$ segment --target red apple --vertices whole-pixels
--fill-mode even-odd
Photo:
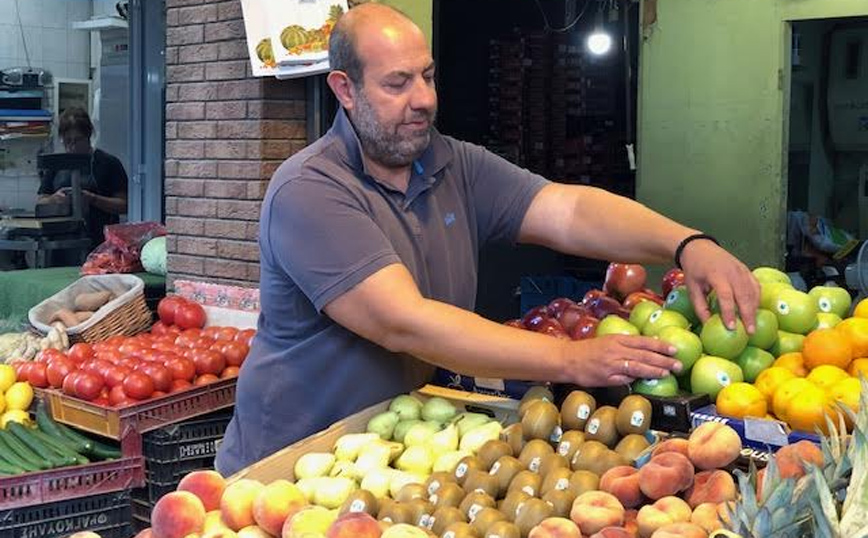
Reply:
[[[603,288],[608,294],[617,298],[622,299],[634,292],[642,290],[645,286],[647,277],[646,269],[641,264],[634,264],[616,263],[614,262],[609,264],[607,270]]]
[[[560,297],[562,298],[557,298],[550,302],[547,308],[550,316],[558,319],[562,313],[567,307],[577,305],[574,301],[570,299],[565,297]]]
[[[684,284],[684,274],[682,270],[677,268],[672,268],[663,275],[661,284],[662,294],[666,298],[673,288],[680,286]]]
[[[664,299],[653,292],[645,290],[630,293],[623,301],[623,306],[630,311],[635,305],[644,300],[649,300],[661,306],[665,303]]]
[[[558,321],[568,333],[573,327],[580,317],[586,315],[590,315],[589,309],[583,305],[578,305],[575,304],[569,305],[556,317]]]
[[[591,315],[585,315],[580,317],[570,331],[570,337],[574,340],[580,340],[592,338],[596,335],[596,330],[599,320]]]
[[[604,297],[608,295],[605,292],[599,289],[592,289],[585,293],[581,302],[584,306],[588,304],[595,299],[599,297]]]
[[[551,317],[549,313],[546,305],[543,305],[532,308],[526,313],[522,319],[522,324],[527,328],[531,330],[536,330],[536,326],[540,324],[544,319],[548,319]]]
[[[569,335],[558,321],[552,318],[546,318],[539,322],[539,324],[535,326],[533,330],[540,333],[545,334],[562,339],[570,339]]]
[[[591,314],[598,319],[602,319],[611,314],[615,314],[624,318],[625,319],[629,319],[629,313],[618,301],[611,297],[605,296],[601,296],[591,300],[586,306],[589,308]]]
[[[521,329],[525,329],[525,328],[520,319],[512,319],[504,322],[503,324],[511,327]]]

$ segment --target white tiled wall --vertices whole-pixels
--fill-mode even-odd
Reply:
[[[0,68],[29,65],[49,70],[54,77],[85,79],[91,78],[90,32],[70,29],[70,22],[88,20],[96,8],[100,14],[109,7],[114,10],[114,2],[109,3],[105,0],[0,0]],[[0,170],[0,207],[32,208],[35,202],[38,181],[35,168],[35,155],[46,142],[43,140],[21,140],[13,142],[0,141],[0,150],[15,157],[20,166]]]

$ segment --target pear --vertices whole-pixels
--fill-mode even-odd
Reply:
[[[339,508],[350,495],[358,489],[358,484],[353,479],[342,477],[325,477],[317,484],[314,490],[314,502],[318,505],[330,509]]]
[[[427,479],[427,475],[418,474],[413,472],[394,470],[393,469],[389,486],[389,492],[392,497],[393,498],[397,497],[399,491],[406,485],[415,483],[424,484]]]
[[[336,461],[327,475],[331,477],[343,477],[356,478],[363,475],[358,471],[356,463],[347,461]]]
[[[396,468],[403,471],[413,472],[419,474],[430,474],[433,466],[434,460],[432,453],[427,446],[417,445],[407,447],[395,463]]]
[[[438,423],[430,422],[422,422],[411,427],[406,433],[403,440],[404,446],[428,445],[434,434],[440,430],[440,426]]]
[[[301,456],[296,462],[294,466],[294,473],[296,480],[324,476],[329,474],[336,461],[335,455],[331,453],[308,453]]]
[[[355,461],[362,447],[370,442],[381,439],[377,433],[360,433],[358,434],[346,434],[337,439],[334,449],[335,456],[337,460],[346,461]]]
[[[459,432],[459,437],[463,437],[466,433],[466,432],[475,427],[491,421],[491,418],[486,415],[481,413],[463,412],[456,417],[452,422],[457,425]]]
[[[308,503],[313,503],[316,489],[318,488],[321,482],[328,477],[314,477],[312,478],[300,479],[296,481],[296,485],[302,493]]]
[[[389,495],[389,487],[392,479],[392,475],[396,470],[386,467],[384,468],[377,468],[370,471],[365,475],[361,482],[361,488],[371,492],[377,499],[381,499]]]
[[[475,454],[483,444],[490,440],[494,440],[498,439],[503,428],[499,422],[495,421],[491,421],[474,428],[468,431],[460,440],[459,449],[469,451]]]
[[[432,470],[434,472],[441,472],[452,473],[460,460],[473,454],[469,451],[465,450],[456,450],[441,454],[435,461]]]
[[[444,398],[438,397],[432,397],[426,401],[421,410],[421,416],[423,420],[444,423],[453,419],[457,413],[457,410],[453,404]]]
[[[369,472],[374,469],[388,467],[391,459],[391,450],[389,446],[380,442],[373,442],[363,446],[355,463],[355,467],[358,473],[357,477],[363,477]]]
[[[432,435],[429,441],[428,446],[435,458],[445,453],[457,450],[459,443],[459,432],[457,427],[453,424],[449,424],[442,430]]]
[[[400,395],[393,399],[389,406],[389,410],[398,414],[401,421],[408,420],[415,420],[420,418],[423,405],[417,398],[409,395]]]
[[[370,419],[367,425],[366,431],[376,433],[384,440],[389,440],[392,438],[394,430],[400,419],[400,416],[395,411],[387,411],[376,415]]]

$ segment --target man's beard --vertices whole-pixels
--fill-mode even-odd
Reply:
[[[364,150],[371,159],[387,167],[402,167],[407,166],[422,155],[430,141],[436,110],[420,113],[415,120],[427,120],[429,125],[425,128],[406,135],[399,134],[394,126],[385,125],[379,121],[375,110],[365,96],[364,91],[360,91],[354,109],[350,115],[351,120]]]

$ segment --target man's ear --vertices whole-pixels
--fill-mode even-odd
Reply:
[[[348,110],[352,109],[354,102],[353,85],[345,72],[341,71],[331,71],[327,77],[327,82],[337,99],[343,107]]]

